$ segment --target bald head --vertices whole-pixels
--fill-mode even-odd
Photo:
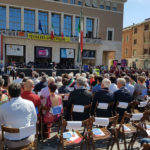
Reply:
[[[24,91],[32,91],[32,90],[34,86],[34,84],[32,80],[30,79],[28,79],[24,84]]]

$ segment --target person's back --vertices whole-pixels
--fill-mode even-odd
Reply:
[[[26,128],[32,126],[33,126],[33,129],[31,130],[35,131],[36,125],[37,117],[36,113],[35,108],[32,102],[25,100],[20,97],[21,92],[21,88],[20,84],[19,84],[14,83],[9,86],[8,90],[10,98],[10,101],[0,106],[0,125],[5,125],[6,127],[17,128]],[[33,138],[31,138],[35,133],[31,133],[27,130],[29,132],[26,132],[26,129],[24,129],[23,134],[5,134],[5,138],[10,142],[12,143],[17,140],[15,147],[19,146],[16,144],[22,144],[22,146],[23,146],[29,142],[32,142]],[[29,140],[30,137],[31,139]]]
[[[104,103],[108,104],[108,108],[106,109],[102,109],[100,108],[96,109],[96,116],[101,117],[111,117],[113,113],[111,108],[109,107],[110,103],[114,102],[113,99],[113,94],[109,92],[109,87],[111,83],[109,79],[104,79],[102,82],[102,89],[98,92],[95,93],[92,106],[92,114],[94,113],[96,105],[96,103]]]
[[[70,93],[69,100],[68,99],[69,105],[68,111],[72,110],[71,109],[72,104],[76,105],[80,105],[84,106],[90,104],[91,104],[92,100],[92,95],[86,88],[85,90],[86,83],[86,79],[82,77],[80,77],[77,81],[78,89]],[[73,112],[73,119],[76,120],[84,120],[88,118],[89,116],[89,109],[85,109],[83,114],[82,112],[82,116],[81,113]]]
[[[116,104],[120,102],[128,103],[128,104],[132,101],[132,97],[128,89],[126,87],[125,89],[126,82],[124,78],[118,78],[117,83],[117,85],[119,89],[118,91],[114,92],[114,97],[113,95]],[[130,112],[130,108],[129,107],[125,108],[123,108],[117,107],[117,113],[119,113],[119,123],[121,119],[125,111],[126,111]]]
[[[8,127],[16,128],[25,127],[32,125],[35,125],[36,121],[36,114],[34,106],[32,102],[21,98],[21,97],[17,98],[12,98],[9,102],[4,104],[0,107],[0,111],[1,115],[5,116],[4,120],[4,124]]]

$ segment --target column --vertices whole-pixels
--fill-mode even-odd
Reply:
[[[94,29],[93,33],[93,37],[96,38],[97,28],[97,18],[94,18],[94,26],[93,31]]]
[[[99,36],[100,24],[99,18],[97,18],[97,36],[95,37],[99,38],[101,36]]]
[[[75,36],[75,15],[73,15],[73,17],[72,21],[73,19],[72,24],[72,35]]]
[[[62,13],[61,16],[61,33],[59,34],[63,33],[64,35],[64,13]]]
[[[23,32],[24,28],[24,7],[21,7],[21,29]]]
[[[86,37],[86,21],[87,17],[84,17],[84,37]]]
[[[49,10],[48,17],[48,32],[50,35],[51,31],[51,23],[52,25],[51,20],[51,12]]]
[[[6,29],[9,29],[9,5],[6,5]]]
[[[38,9],[36,9],[35,12],[35,32],[38,32],[38,23],[39,25],[38,16]]]

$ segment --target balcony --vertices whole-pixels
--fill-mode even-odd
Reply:
[[[3,34],[3,36],[10,37],[26,38],[28,38],[28,34],[30,33],[33,34],[42,35],[46,36],[46,35],[50,36],[50,34],[47,34],[43,35],[45,34],[40,34],[37,32],[30,32],[20,31],[6,30],[0,30],[0,34]],[[83,41],[84,43],[93,44],[101,44],[101,39],[99,38],[87,38],[85,36]],[[72,37],[74,36],[70,37],[67,38],[70,38],[70,42],[78,43],[79,40],[78,37]],[[61,34],[60,36],[56,36],[60,38],[61,38]]]

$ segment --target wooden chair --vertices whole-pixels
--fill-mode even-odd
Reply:
[[[21,147],[13,148],[9,147],[9,145],[6,145],[5,140],[6,140],[4,136],[4,133],[8,133],[11,134],[12,133],[13,134],[18,133],[19,134],[20,133],[20,129],[18,128],[9,128],[2,125],[1,127],[2,131],[2,140],[1,149],[4,150],[6,148],[10,150],[19,150],[17,149],[22,150],[28,150],[32,148],[35,150],[39,149],[38,148],[38,133],[37,135],[38,131],[37,124],[36,127],[36,132],[34,141],[30,143],[27,145]]]
[[[61,145],[63,150],[64,150],[68,147],[71,146],[80,145],[80,148],[81,150],[85,141],[86,143],[87,135],[85,132],[86,129],[87,131],[92,128],[92,122],[94,121],[94,117],[90,117],[89,119],[82,121],[68,121],[62,120],[61,133],[59,134],[57,134],[57,136],[59,140],[58,150],[60,149],[60,147]],[[66,132],[71,130],[74,134],[75,132],[78,136],[80,140],[77,142],[65,139],[64,136],[65,133],[68,133]],[[83,128],[82,133],[79,132],[79,127],[80,129]]]
[[[118,115],[116,115],[116,116],[108,118],[105,118],[95,117],[94,124],[96,125],[96,130],[102,131],[103,134],[101,135],[95,135],[94,130],[95,128],[94,128],[91,130],[89,130],[88,143],[92,142],[92,146],[93,150],[95,150],[95,145],[96,141],[104,140],[108,141],[109,145],[108,143],[107,148],[108,149],[109,149],[110,145],[112,150],[115,143],[116,142],[118,150],[120,150],[119,147],[118,137],[116,129],[116,127],[118,120]],[[101,120],[105,119],[106,122],[105,123]]]
[[[97,116],[96,112],[98,109],[102,109],[99,107],[103,107],[103,111],[104,109],[105,111],[109,109],[111,109],[112,110],[114,105],[114,102],[108,103],[99,103],[97,102],[95,107],[94,114],[96,116]],[[113,116],[113,112],[112,111],[112,116]]]
[[[44,130],[44,125],[47,123],[44,123],[43,116],[44,118],[43,111],[47,112],[45,111],[49,110],[45,107],[43,107],[41,108],[40,117],[40,132],[42,142],[44,138],[43,132]],[[60,116],[58,120],[53,122],[52,121],[52,126],[48,127],[49,128],[53,127],[57,127],[57,131],[59,134],[61,124],[62,116],[62,114],[60,114]]]
[[[135,123],[136,121],[136,123],[140,122],[140,121],[143,116],[143,114],[141,113],[134,114],[130,113],[124,112],[124,114],[121,121],[119,126],[117,130],[118,130],[118,135],[120,135],[120,137],[123,137],[124,143],[124,148],[127,150],[127,146],[126,137],[130,135],[132,135],[131,140],[128,146],[128,148],[133,147],[133,145],[135,141],[136,140],[134,140],[137,135],[136,136],[137,131],[135,127],[134,128],[133,123]]]
[[[85,113],[85,110],[89,110],[88,112],[89,112],[88,116],[89,115],[88,118],[89,118],[90,115],[90,112],[91,112],[91,107],[92,105],[90,104],[83,106],[82,105],[74,105],[73,103],[71,108],[71,120],[74,120],[74,118],[73,118],[73,112],[76,113],[74,112],[74,107],[80,107],[80,106],[83,107],[83,110],[79,112],[79,113]],[[78,112],[77,112],[78,113]]]
[[[143,116],[140,121],[139,123],[133,123],[136,128],[137,128],[136,136],[134,140],[135,141],[137,137],[137,136],[139,132],[140,137],[142,135],[147,138],[150,138],[150,134],[148,134],[147,130],[149,130],[150,132],[150,110],[146,110],[143,114]]]

